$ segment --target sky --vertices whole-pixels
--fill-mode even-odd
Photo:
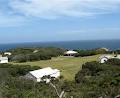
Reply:
[[[11,43],[32,42],[40,42],[55,41],[59,41],[80,40],[99,40],[120,39],[120,0],[0,0],[0,43]]]

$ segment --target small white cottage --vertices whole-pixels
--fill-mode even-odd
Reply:
[[[0,61],[1,65],[3,63],[8,63],[8,57],[0,57]]]
[[[75,56],[78,52],[72,50],[68,50],[70,51],[65,52],[65,55],[70,56]]]
[[[100,63],[106,63],[104,62],[108,61],[109,57],[105,56],[101,57],[100,58]]]
[[[50,76],[51,77],[58,78],[60,75],[60,70],[56,69],[52,69],[51,67],[46,67],[48,68],[45,68],[37,70],[31,71],[27,74],[26,73],[25,78],[30,79],[37,82],[45,81],[48,82],[51,80],[49,79],[43,80],[41,79],[45,76]]]
[[[35,53],[39,52],[39,50],[34,50],[33,53]]]

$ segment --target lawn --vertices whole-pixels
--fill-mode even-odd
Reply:
[[[23,65],[24,63],[24,65],[39,66],[43,68],[45,67],[49,67],[56,68],[62,71],[61,72],[61,73],[64,78],[65,79],[70,81],[74,80],[75,75],[81,68],[83,63],[84,64],[86,62],[94,61],[98,60],[98,59],[100,55],[94,55],[96,56],[82,57],[61,57],[53,58],[50,60],[37,61],[33,62],[19,63],[12,63],[15,64],[19,64]]]

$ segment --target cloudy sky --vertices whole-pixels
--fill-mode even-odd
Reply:
[[[79,40],[90,40],[111,39],[120,39],[120,0],[0,0],[0,43],[7,43],[28,42],[34,42],[43,41],[41,42],[48,41],[58,41]]]

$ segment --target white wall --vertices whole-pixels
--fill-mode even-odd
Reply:
[[[100,63],[104,63],[109,60],[106,58],[102,58],[100,61]]]
[[[8,63],[8,60],[0,60],[0,63]]]
[[[59,71],[54,74],[50,75],[51,77],[55,77],[56,78],[60,77],[60,72]]]

